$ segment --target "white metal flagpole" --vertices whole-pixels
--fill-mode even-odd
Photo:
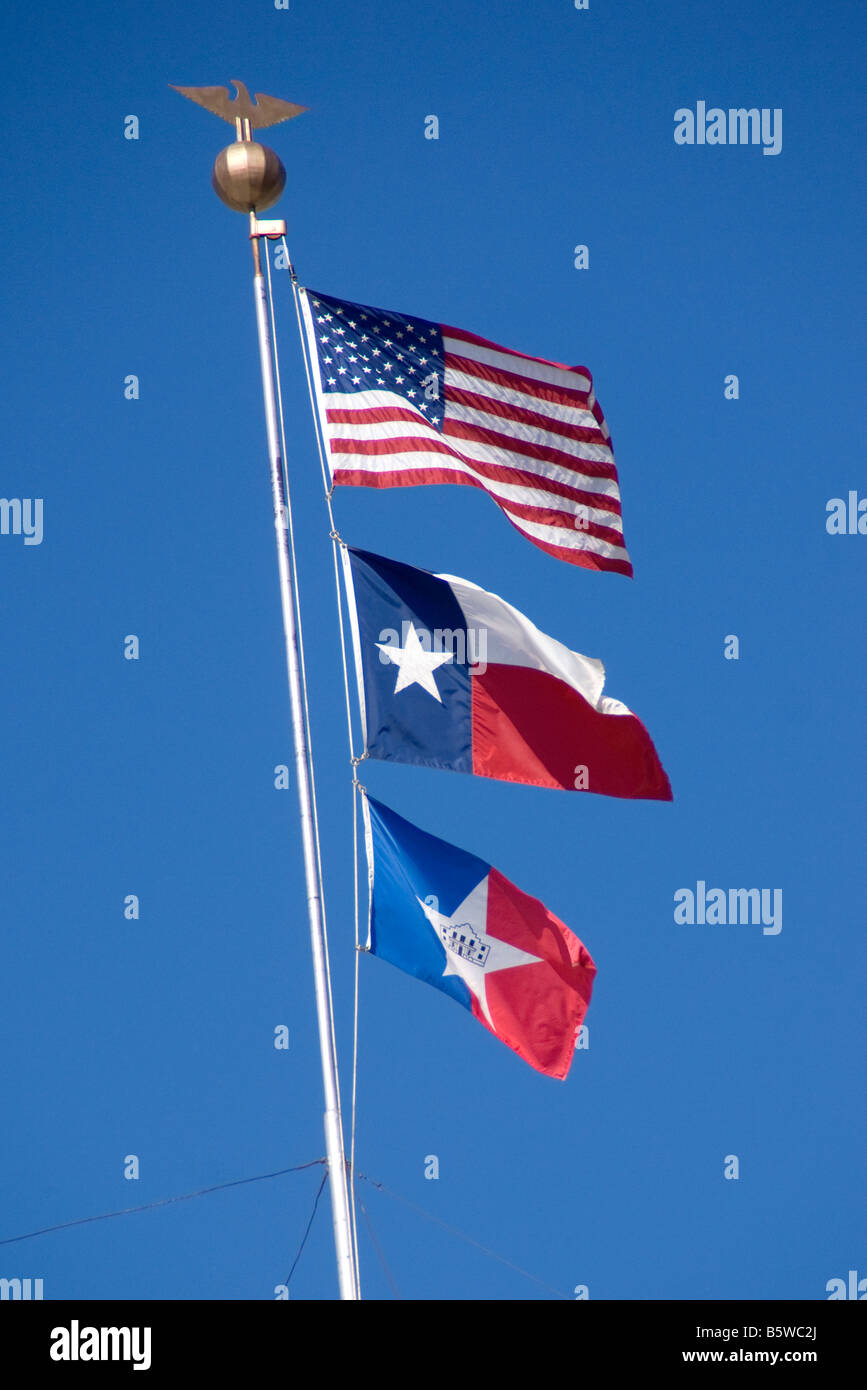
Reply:
[[[256,217],[251,213],[251,240],[254,258],[254,290],[270,467],[281,598],[294,739],[296,778],[298,791],[325,1103],[324,1123],[335,1241],[341,1299],[357,1299],[357,1286],[352,1241],[342,1122],[339,1108],[336,1061],[332,1037],[322,915],[312,809],[309,758],[305,722],[288,535],[288,519],[279,436],[267,296],[261,267]]]
[[[280,589],[295,752],[295,757],[325,1105],[324,1124],[340,1296],[351,1301],[360,1297],[351,1231],[350,1210],[331,1009],[320,885],[318,849],[315,832],[310,755],[305,718],[305,695],[300,659],[288,531],[288,500],[284,486],[267,297],[260,259],[259,237],[285,233],[285,223],[259,223],[256,214],[273,206],[283,191],[287,174],[274,151],[252,139],[253,130],[295,118],[308,108],[259,93],[253,103],[244,84],[234,79],[235,99],[221,87],[175,87],[181,94],[236,127],[236,141],[218,154],[211,177],[214,190],[225,204],[237,212],[249,214],[254,266],[254,292],[270,466]]]

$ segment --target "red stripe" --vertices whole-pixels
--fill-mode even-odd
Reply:
[[[487,382],[492,385],[520,391],[531,396],[576,408],[589,409],[589,392],[542,381],[448,352],[445,356],[445,369],[461,372]]]
[[[347,485],[378,487],[415,486],[436,483],[454,483],[473,486],[489,492],[483,483],[463,473],[447,468],[436,467],[373,473],[361,470],[336,468],[333,476],[334,486]],[[502,500],[494,494],[490,494],[497,505],[527,519],[572,530],[576,513],[550,508],[540,505]],[[624,548],[622,534],[617,529],[590,522],[584,534],[598,534],[599,538]],[[597,506],[602,499],[593,494],[576,494],[588,498],[588,505]]]
[[[643,722],[633,715],[606,715],[595,709],[567,683],[545,671],[507,665],[493,665],[471,678],[473,773],[508,781],[568,790],[587,790],[621,798],[672,800],[671,786]]]
[[[501,464],[474,459],[448,444],[446,436],[482,443],[501,448],[519,458],[521,454],[548,462],[554,462],[580,477],[605,477],[617,482],[616,470],[613,465],[581,460],[545,446],[534,446],[521,450],[511,447],[507,438],[490,431],[477,431],[472,428],[455,427],[448,421],[443,436],[437,435],[432,426],[428,436],[402,436],[365,440],[334,438],[330,441],[332,455],[347,454],[375,456],[385,456],[416,452],[431,452],[444,453],[463,460],[487,476],[499,477],[504,481],[512,480],[521,471],[517,465]],[[536,486],[552,492],[578,485],[557,483],[545,475],[528,473]]]
[[[395,487],[441,484],[473,486],[487,492],[483,485],[465,474],[444,468],[403,471],[399,473],[374,473],[344,469],[334,470],[333,485],[361,486],[383,489]],[[595,570],[609,570],[631,576],[633,572],[630,562],[614,558],[609,558],[588,550],[577,550],[552,544],[527,534],[512,518],[501,502],[489,492],[487,494],[507,519],[523,537],[555,557],[584,568]],[[570,528],[568,514],[552,512],[544,508],[537,508],[509,503],[509,509],[523,519]],[[600,538],[625,549],[622,535],[602,527],[591,527],[584,534],[592,535],[595,528],[600,532]]]
[[[594,538],[615,546],[621,549],[625,549],[623,533],[615,528],[598,523],[590,522],[580,528],[574,526],[574,514],[560,510],[516,502],[500,503],[497,498],[493,498],[509,513],[531,522],[559,527],[574,534],[580,530],[581,535]]]
[[[440,325],[441,331],[444,337],[451,337],[462,341],[513,357],[519,360],[531,361],[539,365],[548,366],[571,373],[583,375],[592,384],[592,375],[586,367],[568,365],[522,353],[492,342],[465,330],[446,325]]]
[[[601,556],[591,551],[573,550],[564,548],[535,537],[526,536],[526,533],[522,533],[537,546],[556,558],[589,569],[599,571],[605,570],[619,573],[632,578],[633,568],[630,562]]]
[[[600,429],[567,423],[529,409],[517,406],[457,387],[446,385],[446,403],[455,403],[506,419],[510,420],[581,442],[597,444],[610,448],[609,443]]]
[[[601,427],[607,432],[607,423],[598,400],[594,398],[591,405],[589,399],[592,389],[592,378],[586,369],[564,367],[563,370],[585,372],[591,383],[591,391],[579,390],[544,382],[505,370],[496,368],[447,351],[444,356],[446,367],[473,375],[494,385],[499,384],[534,395],[538,398],[569,406],[578,406],[590,410]],[[611,445],[610,433],[606,433],[606,441]],[[480,340],[485,346],[497,346]],[[528,359],[536,362],[544,359]],[[469,338],[473,335],[463,335]]]
[[[516,407],[480,394],[449,386],[446,393],[446,404],[453,401],[504,419],[540,428],[564,438],[603,446],[610,449],[609,441],[598,428],[572,425],[521,407]],[[420,422],[426,418],[417,407],[389,404],[378,406],[354,407],[337,407],[326,405],[326,417],[329,423],[367,424],[397,421]]]
[[[387,457],[416,452],[436,452],[464,461],[485,478],[498,482],[530,487],[540,491],[563,497],[583,505],[621,515],[621,505],[618,498],[595,492],[590,488],[583,488],[509,465],[483,462],[468,458],[439,438],[430,439],[414,436],[391,440],[331,440],[331,451],[336,463],[335,474],[344,471],[337,462],[339,456]],[[428,474],[438,470],[434,467],[410,470],[422,483]]]
[[[393,405],[371,407],[326,407],[326,419],[330,423],[367,424],[394,421],[407,421],[412,423],[425,422],[423,417],[416,408]]]
[[[578,467],[576,460],[580,462],[580,472],[586,475],[617,481],[617,472],[614,464],[586,458],[577,448],[569,452],[544,444],[535,444],[495,430],[451,419],[446,415],[443,427],[443,435],[486,444],[507,450],[511,453],[559,465],[574,470]]]
[[[617,482],[617,472],[614,464],[584,458],[580,450],[562,451],[550,446],[526,442],[509,434],[446,417],[442,436],[416,409],[389,405],[363,408],[326,408],[326,417],[329,424],[372,424],[388,422],[405,422],[427,424],[430,431],[430,449],[466,457],[460,450],[451,450],[444,442],[444,436],[463,439],[507,450],[511,454],[554,463],[584,477],[602,477]],[[411,450],[406,441],[419,437],[410,436],[393,439],[361,440],[332,439],[332,452],[398,453]],[[606,444],[602,437],[588,429],[580,434],[590,436],[592,442]],[[541,482],[552,490],[573,485],[565,484],[555,485],[553,481],[543,478]],[[452,394],[449,390],[446,406]],[[579,427],[573,427],[577,436]]]

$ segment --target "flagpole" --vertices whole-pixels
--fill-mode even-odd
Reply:
[[[305,718],[306,700],[300,658],[288,530],[288,503],[283,474],[267,296],[261,263],[259,238],[285,233],[285,222],[260,222],[256,214],[273,206],[284,189],[286,174],[276,153],[252,139],[252,130],[299,116],[307,108],[259,93],[254,104],[243,84],[233,79],[238,95],[232,101],[226,88],[176,88],[179,92],[236,127],[236,141],[218,154],[211,177],[214,190],[229,208],[249,215],[254,274],[253,282],[271,482],[283,624],[294,744],[296,774],[325,1106],[324,1119],[327,1164],[340,1297],[345,1301],[359,1298],[353,1245],[336,1059],[334,1045],[320,884],[318,848],[314,822],[310,756]]]
[[[269,457],[283,622],[290,696],[299,804],[325,1104],[324,1124],[335,1242],[341,1298],[349,1301],[357,1298],[342,1126],[338,1098],[337,1069],[332,1037],[324,937],[310,785],[309,750],[307,742],[289,547],[287,509],[278,426],[267,296],[261,264],[256,216],[251,212],[251,240],[254,264],[254,294]]]

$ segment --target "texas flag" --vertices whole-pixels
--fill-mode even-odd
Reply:
[[[487,862],[417,827],[365,793],[362,798],[370,885],[370,923],[367,949],[405,972],[431,984],[461,1003],[491,1032],[537,1070],[557,1079],[564,1079],[570,1067],[577,1035],[589,1005],[596,968],[581,940],[538,900],[521,891]]]
[[[621,702],[603,696],[604,668],[600,661],[578,654],[545,634],[509,603],[463,578],[436,574],[368,552],[343,547],[343,554],[366,753],[373,758],[457,771],[542,787],[595,792],[624,798],[672,800],[670,784],[645,726]]]

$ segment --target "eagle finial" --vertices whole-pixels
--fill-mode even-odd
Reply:
[[[218,86],[186,87],[169,84],[172,88],[212,113],[232,124],[239,120],[248,119],[252,129],[263,128],[296,117],[310,108],[259,93],[255,93],[255,102],[251,99],[245,84],[236,79],[230,79],[238,94],[233,99],[228,88]]]

